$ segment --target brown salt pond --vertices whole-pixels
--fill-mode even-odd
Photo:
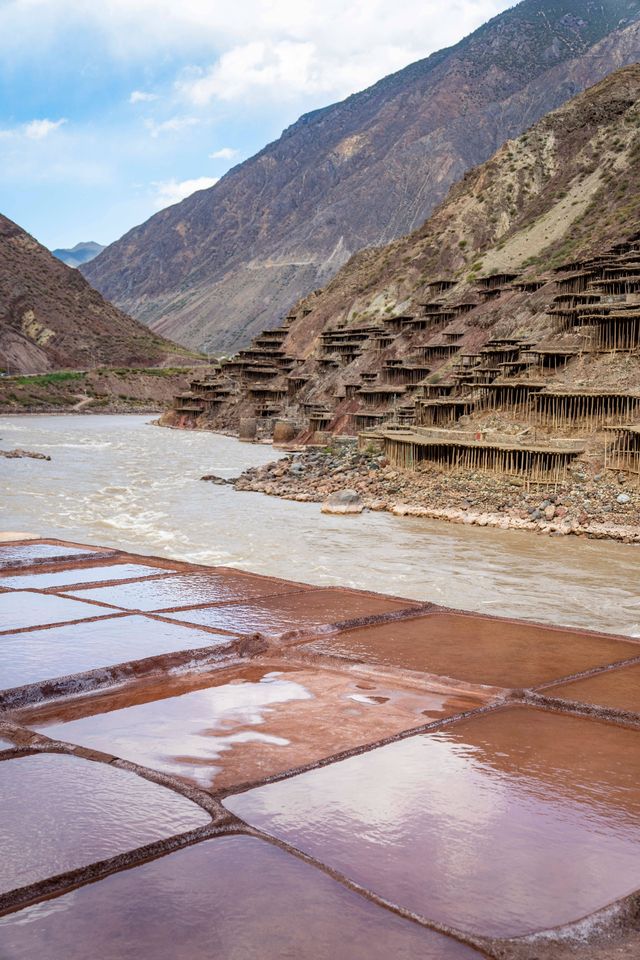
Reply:
[[[6,569],[16,567],[27,567],[38,564],[50,563],[58,561],[93,559],[109,556],[113,551],[104,548],[78,547],[38,542],[31,544],[9,544],[0,546],[0,569]]]
[[[272,595],[298,593],[304,586],[289,582],[236,571],[228,571],[223,569],[201,574],[194,573],[173,576],[158,580],[150,580],[143,583],[123,584],[73,591],[73,595],[80,599],[97,601],[121,608],[148,611],[157,611],[208,603],[239,601]]]
[[[211,819],[204,810],[178,794],[129,772],[103,764],[65,755],[43,754],[0,761],[0,795],[2,799],[2,869],[0,873],[0,892],[5,892],[136,848],[149,843],[207,825]]]
[[[296,630],[317,631],[319,627],[328,630],[338,623],[389,614],[396,614],[416,607],[415,603],[347,590],[329,589],[314,589],[289,595],[260,599],[250,604],[233,604],[226,606],[213,606],[170,614],[171,618],[195,624],[246,634],[258,632],[273,636]]]
[[[113,616],[94,622],[85,621],[47,629],[26,631],[15,635],[7,634],[0,639],[0,690],[8,689],[151,657],[158,657],[179,651],[224,646],[234,638],[135,615],[121,617]]]
[[[319,870],[262,841],[247,836],[211,839],[0,919],[0,942],[10,960],[30,960],[46,951],[46,960],[85,960],[89,953],[103,960],[210,960],[214,958],[245,960],[349,960],[365,956],[371,960],[473,960],[481,955],[463,944],[404,919],[349,890]]]
[[[76,567],[52,572],[40,573],[34,571],[24,575],[9,575],[0,579],[0,587],[7,589],[30,589],[41,590],[73,586],[83,583],[94,583],[162,575],[168,572],[161,568],[131,563],[122,563],[88,568]]]
[[[433,612],[420,617],[355,629],[315,641],[311,649],[321,652],[480,683],[510,688],[530,687],[640,655],[640,643],[616,638],[519,622],[446,612]]]
[[[615,668],[591,677],[548,688],[540,691],[550,696],[600,707],[633,713],[640,714],[640,663],[623,667]]]
[[[480,706],[484,699],[453,691],[447,693],[399,687],[387,682],[364,681],[359,677],[310,668],[282,668],[247,666],[187,678],[141,683],[122,691],[23,712],[20,722],[50,737],[103,751],[177,776],[205,789],[219,789],[268,777],[429,722]]]
[[[612,724],[516,706],[451,724],[437,732],[419,735],[225,800],[225,805],[240,817],[312,855],[387,899],[438,922],[485,935],[514,936],[574,921],[635,890],[640,884],[640,732]]]
[[[113,611],[107,608],[54,595],[40,594],[22,591],[9,591],[0,595],[0,633],[39,626],[83,620],[89,618],[111,615]]]

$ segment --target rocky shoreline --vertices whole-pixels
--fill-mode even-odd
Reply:
[[[340,513],[358,513],[364,510],[385,511],[397,516],[421,517],[486,527],[522,530],[557,536],[572,535],[640,544],[640,489],[631,486],[624,475],[597,473],[581,463],[572,471],[567,482],[556,488],[527,486],[521,479],[461,471],[447,475],[431,466],[412,471],[400,471],[390,467],[380,453],[357,451],[352,444],[337,444],[323,451],[311,450],[246,470],[234,483],[235,490],[258,492],[294,501],[323,503],[325,512]]]

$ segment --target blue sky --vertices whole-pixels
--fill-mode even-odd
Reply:
[[[512,0],[431,0],[267,0],[47,0],[0,0],[0,209],[48,246],[71,246],[82,239],[109,243],[157,211],[200,187],[211,185],[236,163],[252,155],[305,112],[341,99],[415,60],[458,40],[490,17],[512,5]]]

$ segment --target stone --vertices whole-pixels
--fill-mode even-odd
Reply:
[[[326,514],[334,514],[338,515],[349,514],[360,514],[364,509],[364,504],[357,491],[350,489],[344,489],[331,494],[326,501],[322,504],[321,511]]]
[[[556,514],[556,509],[554,505],[550,504],[544,508],[544,513],[545,519],[549,521],[553,520]]]
[[[40,453],[17,448],[13,450],[0,450],[0,456],[8,459],[21,458],[27,458],[47,461],[51,461],[51,457]]]
[[[399,503],[395,503],[391,508],[390,512],[397,516],[427,516],[429,512],[426,508],[415,504]]]
[[[629,503],[631,499],[630,495],[624,493],[620,493],[616,498],[617,504],[625,504]]]
[[[256,418],[245,418],[240,419],[238,435],[239,433],[239,439],[243,441],[251,441],[256,439],[257,431],[257,423]]]
[[[297,430],[296,426],[293,422],[285,420],[276,420],[273,429],[273,443],[277,445],[291,442],[299,431]]]
[[[200,478],[203,481],[210,482],[216,485],[232,485],[234,482],[234,480],[225,478],[212,474],[210,475],[205,475]]]

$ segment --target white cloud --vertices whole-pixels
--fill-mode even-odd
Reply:
[[[0,130],[0,138],[4,139],[17,138],[23,137],[29,140],[42,140],[68,122],[63,118],[55,121],[47,119],[34,119],[14,128]]]
[[[158,95],[153,93],[138,90],[134,90],[129,97],[129,102],[132,104],[152,102],[158,99]]]
[[[197,191],[209,188],[213,186],[218,182],[219,178],[215,178],[203,176],[202,177],[180,181],[173,179],[154,183],[156,194],[154,202],[155,209],[162,209],[168,206],[179,202]]]
[[[66,119],[60,119],[56,121],[52,121],[48,119],[35,119],[24,125],[24,133],[27,138],[34,140],[39,140],[43,139],[67,122]]]
[[[451,0],[445,5],[439,0],[330,0],[245,0],[235,4],[190,0],[106,0],[88,5],[85,0],[65,0],[65,20],[59,17],[59,0],[9,0],[0,6],[0,34],[3,38],[3,58],[29,61],[52,50],[54,42],[76,34],[86,43],[87,30],[98,53],[114,61],[156,66],[164,58],[195,67],[195,76],[183,72],[178,89],[192,103],[202,104],[214,99],[309,101],[309,94],[317,96],[311,106],[348,95],[406,64],[453,43],[511,5],[515,0]]]
[[[177,116],[164,121],[158,121],[151,119],[145,119],[145,126],[149,131],[152,137],[156,138],[167,133],[174,133],[200,124],[201,120],[197,117]]]
[[[239,154],[239,150],[232,148],[228,147],[224,147],[209,154],[209,159],[219,159],[230,160],[234,158]]]

